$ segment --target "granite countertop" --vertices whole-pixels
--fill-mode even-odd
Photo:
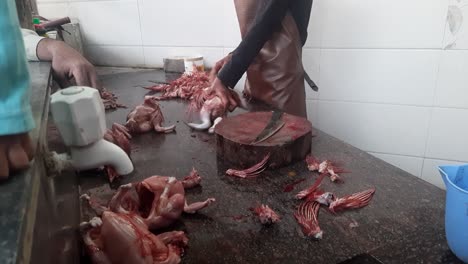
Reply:
[[[39,184],[39,179],[35,177],[37,168],[33,160],[31,168],[13,176],[7,181],[0,184],[0,228],[1,232],[0,239],[0,254],[2,263],[15,263],[29,254],[26,252],[30,246],[32,229],[34,225],[34,219],[36,206],[35,202],[38,194]],[[31,96],[31,104],[36,126],[31,133],[32,140],[37,144],[40,134],[44,107],[48,90],[48,81],[50,73],[50,63],[46,62],[29,62],[29,69],[32,83]]]
[[[318,130],[312,142],[312,153],[319,158],[340,161],[351,173],[342,175],[346,183],[334,185],[325,179],[323,188],[340,196],[376,187],[376,194],[368,207],[334,216],[321,209],[319,221],[324,234],[322,241],[314,241],[304,237],[293,216],[294,209],[298,202],[293,198],[296,193],[312,184],[317,175],[307,171],[305,163],[301,161],[284,168],[266,171],[258,178],[246,180],[230,178],[224,175],[227,166],[216,154],[215,137],[206,133],[192,131],[182,123],[186,118],[186,102],[173,100],[160,102],[165,118],[165,125],[177,124],[176,133],[166,134],[149,133],[136,136],[132,139],[132,158],[136,171],[110,186],[104,175],[82,174],[80,178],[81,193],[88,193],[102,201],[108,200],[119,184],[138,181],[152,175],[169,175],[182,179],[194,166],[203,177],[202,187],[187,191],[188,202],[200,201],[212,196],[218,200],[215,204],[194,215],[184,215],[171,229],[186,231],[190,240],[188,249],[183,259],[184,263],[407,263],[460,263],[450,251],[445,239],[444,226],[444,191],[418,178]],[[101,77],[105,86],[119,97],[130,109],[121,109],[106,114],[108,126],[115,122],[123,123],[131,108],[142,102],[143,96],[149,92],[137,86],[151,85],[153,81],[165,81],[167,76],[162,71],[130,70],[126,72],[110,73]],[[281,215],[281,222],[268,228],[262,227],[248,209],[260,203],[266,203]],[[289,193],[283,192],[284,186],[302,178],[307,179]],[[82,220],[89,220],[92,214],[84,209]]]
[[[179,101],[165,101],[161,103],[166,125],[177,124],[176,133],[166,134],[147,133],[134,138],[132,158],[135,165],[135,172],[110,186],[104,175],[81,175],[79,184],[82,192],[87,192],[102,200],[108,199],[119,184],[137,181],[152,175],[170,175],[181,179],[195,166],[203,177],[202,187],[187,191],[187,198],[190,203],[215,196],[217,203],[195,215],[185,215],[171,228],[186,231],[190,240],[188,249],[183,259],[183,263],[460,263],[448,249],[444,232],[444,206],[445,192],[399,169],[318,130],[312,144],[312,153],[320,158],[329,158],[342,162],[351,173],[343,175],[345,183],[338,185],[325,181],[322,187],[341,196],[372,187],[378,189],[369,207],[335,216],[321,210],[319,220],[324,236],[321,241],[314,241],[303,236],[292,215],[297,204],[293,197],[296,192],[311,185],[317,176],[307,171],[303,161],[284,168],[267,171],[256,179],[246,180],[229,178],[224,175],[227,165],[216,156],[216,146],[214,136],[201,132],[193,132],[182,123],[186,120],[186,103]],[[0,185],[0,254],[3,263],[28,262],[34,227],[40,181],[37,165],[41,162],[34,162],[32,167]],[[140,103],[147,91],[138,87],[153,84],[149,81],[164,81],[169,78],[162,71],[150,70],[100,68],[101,78],[106,87],[120,96],[120,101],[130,107]],[[43,135],[46,106],[50,63],[29,63],[33,86],[31,99],[36,125],[31,137],[37,142]],[[281,222],[269,228],[263,228],[251,214],[249,208],[259,203],[268,204],[282,216]],[[130,109],[120,109],[107,114],[107,123],[123,122]],[[283,193],[284,186],[301,178],[307,179],[289,193]],[[83,220],[88,220],[91,215],[84,210]]]

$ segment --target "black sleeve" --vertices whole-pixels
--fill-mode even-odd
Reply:
[[[271,0],[261,14],[256,20],[255,24],[249,31],[236,49],[232,53],[232,57],[230,61],[226,63],[218,75],[218,77],[225,86],[231,88],[235,87],[235,86],[264,45],[271,37],[274,32],[278,30],[289,8],[290,3],[295,1],[283,0]]]

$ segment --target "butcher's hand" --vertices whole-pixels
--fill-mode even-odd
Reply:
[[[209,77],[210,77],[210,82],[213,82],[217,76],[217,75],[219,72],[227,62],[231,59],[232,55],[230,54],[227,55],[227,56],[217,62],[216,63],[212,69],[211,69]]]
[[[236,100],[232,90],[226,87],[218,77],[216,77],[213,82],[210,89],[212,93],[214,93],[220,98],[222,103],[225,108],[232,112],[238,105],[238,104],[237,100]]]
[[[34,148],[31,140],[28,133],[21,134],[0,136],[0,181],[6,180],[9,176],[13,172],[27,168],[34,155]]]
[[[102,87],[97,77],[96,71],[93,65],[78,52],[64,42],[50,39],[42,39],[37,46],[37,55],[40,60],[45,60],[52,61],[52,67],[54,76],[56,80],[62,88],[65,88],[73,85],[73,80],[75,81],[76,85],[92,87],[100,90]]]

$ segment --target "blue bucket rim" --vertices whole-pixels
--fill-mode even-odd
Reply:
[[[446,165],[438,166],[439,171],[444,175],[451,184],[454,187],[460,191],[466,194],[468,194],[468,191],[461,188],[455,184],[453,182],[447,174],[442,168],[445,167],[459,167],[468,165],[468,164],[465,164],[461,165]]]

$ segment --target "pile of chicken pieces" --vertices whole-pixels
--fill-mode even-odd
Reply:
[[[364,191],[341,197],[337,197],[336,195],[330,192],[326,192],[320,189],[321,183],[325,177],[329,177],[330,181],[334,183],[343,182],[343,180],[338,173],[348,172],[337,166],[332,162],[328,160],[320,161],[316,158],[312,156],[308,156],[306,159],[307,166],[309,171],[318,172],[320,175],[312,186],[300,192],[296,195],[296,199],[303,200],[303,202],[298,206],[297,210],[294,214],[294,216],[301,227],[304,235],[320,239],[322,238],[323,232],[320,228],[318,220],[319,208],[324,207],[333,214],[336,214],[345,210],[358,209],[367,206],[375,193],[375,187]]]
[[[106,206],[101,205],[88,195],[81,196],[95,212],[97,216],[86,222],[81,223],[80,228],[86,250],[93,263],[98,264],[110,263],[117,264],[132,263],[136,264],[143,263],[160,263],[171,264],[180,263],[180,259],[189,240],[183,231],[173,231],[155,234],[159,229],[168,227],[184,213],[193,214],[215,202],[215,198],[209,198],[205,201],[188,204],[185,195],[185,189],[192,188],[200,184],[201,178],[194,168],[189,176],[180,181],[174,177],[158,176],[152,176],[140,182],[121,185]]]
[[[332,183],[340,183],[345,182],[339,174],[348,172],[331,161],[327,160],[321,161],[310,155],[306,159],[307,169],[312,172],[318,172],[319,176],[312,186],[298,193],[295,198],[303,201],[298,207],[294,215],[295,218],[301,227],[304,235],[320,239],[322,238],[323,234],[318,221],[318,215],[320,207],[326,207],[330,213],[335,214],[346,210],[357,209],[367,206],[375,193],[375,188],[370,189],[342,197],[337,197],[334,193],[324,191],[320,188],[323,178],[328,177]],[[268,167],[268,161],[271,154],[267,154],[260,162],[249,168],[241,170],[229,169],[226,171],[226,175],[244,179],[249,178],[256,177]],[[258,217],[261,223],[267,225],[278,222],[280,219],[279,215],[275,212],[267,205],[262,205],[251,209]],[[304,179],[288,185],[285,189],[285,193],[291,191],[295,184],[302,182]]]

